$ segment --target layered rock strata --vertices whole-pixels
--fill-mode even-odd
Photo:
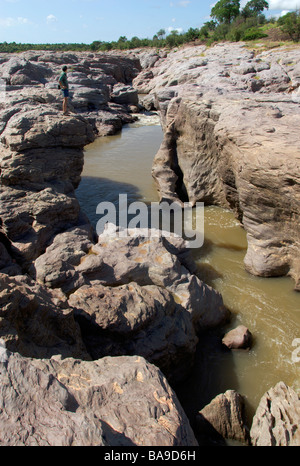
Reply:
[[[247,233],[248,243],[245,265],[248,271],[256,275],[267,276],[291,275],[295,281],[295,287],[299,290],[299,254],[300,168],[298,131],[300,120],[299,112],[300,54],[299,48],[281,49],[262,52],[249,50],[242,44],[220,44],[211,48],[201,46],[184,48],[169,53],[167,57],[158,59],[135,78],[134,84],[139,91],[147,95],[144,99],[146,105],[160,110],[165,137],[153,165],[153,173],[162,200],[187,200],[193,204],[199,201],[232,209],[240,220]]]

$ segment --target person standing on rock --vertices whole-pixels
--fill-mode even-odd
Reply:
[[[68,114],[67,110],[69,93],[69,88],[67,76],[67,70],[68,70],[67,66],[64,66],[62,69],[62,73],[59,79],[59,83],[61,90],[62,88],[63,96],[63,114],[66,115]]]

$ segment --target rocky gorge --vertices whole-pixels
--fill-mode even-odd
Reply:
[[[254,445],[299,445],[299,396],[281,381],[262,398],[250,430],[243,416],[243,399],[234,391],[223,393],[197,414],[191,426],[172,387],[176,382],[184,380],[193,366],[195,352],[203,333],[224,324],[231,317],[220,295],[197,276],[196,267],[184,240],[175,236],[151,237],[142,229],[119,236],[111,235],[114,225],[109,225],[99,237],[82,211],[75,194],[84,164],[83,148],[95,138],[121,131],[123,125],[134,121],[141,110],[159,111],[165,138],[154,160],[153,171],[161,200],[195,203],[199,201],[232,209],[247,232],[248,246],[245,265],[249,272],[263,276],[290,275],[299,289],[299,209],[300,201],[299,160],[300,49],[253,51],[240,44],[219,44],[214,47],[194,46],[171,51],[139,50],[129,53],[64,53],[28,52],[17,55],[0,55],[0,75],[6,86],[5,98],[0,105],[1,182],[0,289],[0,361],[1,377],[0,400],[0,445],[195,446],[205,444],[210,435]],[[61,67],[66,64],[70,67],[69,79],[72,97],[69,116],[62,116],[57,80]]]

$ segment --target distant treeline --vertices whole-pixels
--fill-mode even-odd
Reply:
[[[29,44],[31,43],[26,44],[13,42],[11,43],[4,42],[0,44],[0,52],[9,53],[15,53],[27,51],[31,50],[56,51],[92,51],[91,44],[76,44],[78,43],[72,44],[67,43],[51,44]]]
[[[268,3],[264,0],[250,0],[242,10],[240,10],[240,0],[221,0],[214,5],[211,11],[211,16],[212,20],[207,22],[200,28],[191,28],[186,32],[181,33],[177,30],[173,30],[167,35],[165,30],[161,29],[154,35],[152,39],[147,38],[143,39],[136,37],[129,39],[125,36],[121,36],[117,41],[107,42],[99,40],[95,41],[90,44],[77,43],[41,44],[0,43],[0,52],[10,53],[28,51],[26,50],[61,51],[90,51],[95,52],[99,51],[122,50],[127,50],[146,47],[165,48],[171,48],[196,41],[208,45],[225,40],[235,42],[257,40],[268,36],[268,31],[275,28],[287,34],[292,41],[299,42],[300,38],[300,15],[299,10],[288,13],[277,20],[275,18],[267,19],[262,12],[269,7]]]

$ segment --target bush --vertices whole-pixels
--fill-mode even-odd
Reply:
[[[224,23],[225,24],[221,24],[218,26],[217,27],[213,33],[212,37],[213,41],[217,42],[219,41],[226,40],[227,34],[228,34],[230,30],[230,26],[229,25]]]
[[[227,39],[233,42],[237,42],[241,40],[243,32],[238,28],[232,28],[228,34],[227,37]]]
[[[299,42],[300,38],[300,14],[299,10],[294,12],[288,13],[282,17],[278,19],[278,23],[281,27],[281,30],[285,33],[287,33],[294,42]]]
[[[248,41],[255,40],[267,37],[269,36],[260,30],[261,29],[255,28],[250,28],[249,30],[245,31],[245,33],[243,35],[242,40]]]

